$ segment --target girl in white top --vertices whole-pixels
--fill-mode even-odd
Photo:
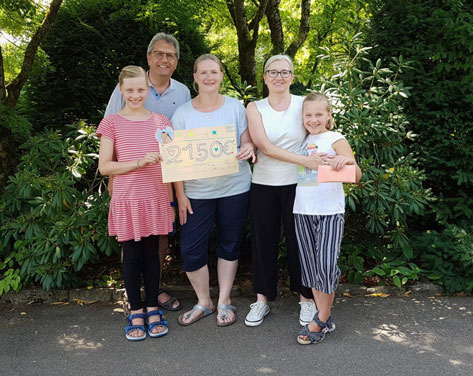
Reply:
[[[297,178],[297,165],[302,165],[315,170],[322,161],[321,156],[303,156],[298,153],[306,133],[302,125],[301,112],[303,98],[290,94],[290,86],[294,78],[292,60],[286,55],[275,55],[268,59],[264,68],[264,81],[268,88],[269,94],[267,98],[249,104],[247,108],[248,122],[251,137],[258,149],[258,161],[254,166],[250,197],[250,215],[253,273],[253,289],[257,296],[256,302],[252,304],[245,321],[247,326],[259,326],[270,309],[268,303],[277,297],[278,258],[281,223],[283,223],[291,290],[300,294],[300,313],[299,320],[301,324],[308,324],[315,313],[315,306],[310,289],[303,287],[301,283],[300,266],[294,224],[293,207]]]
[[[343,232],[345,205],[345,199],[342,183],[315,183],[310,184],[298,183],[294,207],[295,222],[301,266],[302,284],[311,288],[318,310],[312,321],[301,330],[297,339],[300,344],[318,343],[325,338],[325,334],[334,330],[335,326],[331,319],[331,309],[340,274],[337,264]],[[331,165],[334,170],[338,170],[347,165],[356,165],[356,182],[361,179],[361,170],[357,165],[351,148],[343,135],[338,132],[330,131],[334,123],[328,98],[324,95],[319,93],[311,93],[304,99],[302,112],[304,126],[309,133],[303,145],[303,152],[315,151],[315,154],[323,155],[324,164]]]

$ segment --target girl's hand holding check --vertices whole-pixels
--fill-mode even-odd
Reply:
[[[143,157],[139,159],[139,167],[142,168],[149,164],[155,164],[161,161],[162,161],[162,159],[161,155],[157,152],[149,152]]]
[[[319,165],[325,164],[325,159],[326,153],[315,153],[313,154],[305,157],[306,159],[304,166],[312,170],[317,170]]]
[[[347,157],[343,155],[337,155],[335,156],[329,156],[325,158],[324,157],[325,163],[323,164],[329,165],[331,166],[333,170],[338,170],[342,169],[345,165],[354,165],[356,161],[352,158]]]

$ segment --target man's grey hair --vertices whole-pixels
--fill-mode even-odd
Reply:
[[[148,46],[147,53],[148,55],[152,53],[154,48],[155,43],[159,41],[164,41],[174,46],[176,53],[178,59],[179,59],[180,53],[179,44],[176,38],[172,35],[161,32],[159,32],[152,38]]]

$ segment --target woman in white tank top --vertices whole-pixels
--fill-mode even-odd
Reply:
[[[304,325],[311,321],[316,309],[310,289],[302,286],[296,236],[294,226],[293,208],[297,178],[297,164],[315,170],[322,161],[320,155],[305,156],[296,154],[299,150],[306,133],[302,123],[301,112],[303,98],[290,94],[290,86],[293,80],[293,63],[288,55],[275,55],[266,62],[264,69],[264,81],[270,93],[267,98],[249,104],[247,108],[248,123],[251,137],[258,150],[258,161],[254,166],[252,184],[250,192],[250,215],[253,265],[253,289],[257,296],[257,301],[253,303],[245,321],[247,326],[257,326],[261,324],[265,316],[269,311],[268,301],[274,300],[277,294],[277,261],[280,236],[281,220],[282,220],[287,251],[291,290],[300,294],[300,323]]]

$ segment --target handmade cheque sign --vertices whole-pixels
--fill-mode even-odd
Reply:
[[[162,170],[163,182],[171,182],[221,176],[235,173],[239,171],[238,162],[236,158],[237,150],[234,125],[223,125],[225,126],[209,127],[174,131],[174,137],[172,141],[164,144],[160,143],[160,150],[163,161],[161,162]]]

